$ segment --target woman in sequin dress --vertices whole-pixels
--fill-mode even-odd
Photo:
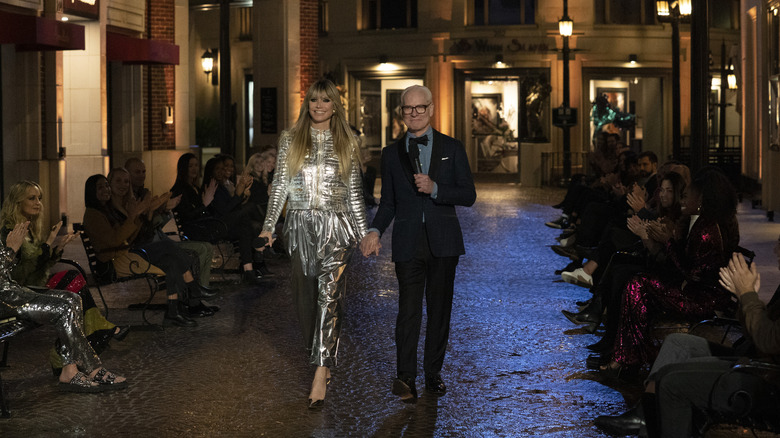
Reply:
[[[59,390],[70,392],[101,392],[106,390],[123,388],[127,386],[126,378],[109,373],[104,367],[84,335],[81,301],[78,295],[66,291],[48,290],[44,293],[35,292],[16,283],[10,276],[15,265],[16,255],[29,232],[29,221],[16,225],[7,235],[5,244],[0,245],[0,318],[15,317],[41,324],[51,324],[55,329],[60,343],[58,350],[64,364],[59,379]]]
[[[686,189],[682,200],[683,216],[677,228],[665,239],[657,235],[653,236],[654,240],[667,242],[663,249],[666,255],[666,269],[638,274],[630,279],[623,290],[620,313],[617,335],[613,344],[612,361],[601,367],[601,371],[615,375],[625,366],[640,366],[653,361],[657,348],[650,332],[654,318],[663,313],[694,322],[713,315],[716,310],[727,310],[732,304],[730,293],[718,284],[718,272],[738,246],[739,234],[736,213],[737,198],[734,189],[726,177],[719,170],[704,168]],[[662,232],[659,227],[647,232],[652,234]]]
[[[291,258],[293,296],[306,347],[310,352],[310,363],[317,366],[309,397],[309,408],[319,408],[323,404],[331,367],[335,365],[342,315],[342,303],[345,287],[344,271],[355,246],[367,232],[367,225],[357,153],[357,142],[349,126],[336,86],[328,80],[319,80],[308,89],[295,126],[280,136],[278,163],[261,236],[267,238],[271,245],[274,227],[286,201],[288,205],[283,235]]]

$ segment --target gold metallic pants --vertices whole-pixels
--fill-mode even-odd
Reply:
[[[344,275],[348,261],[354,249],[356,240],[354,223],[351,222],[349,213],[335,212],[320,210],[292,210],[287,213],[284,232],[292,262],[291,279],[294,304],[296,308],[306,348],[310,350],[310,364],[331,367],[335,365],[338,347],[342,314],[342,303],[346,287]]]

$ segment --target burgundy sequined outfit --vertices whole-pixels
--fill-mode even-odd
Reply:
[[[717,284],[718,269],[726,264],[727,256],[723,248],[723,237],[717,224],[700,217],[694,224],[686,239],[675,242],[671,241],[667,244],[668,269],[634,275],[627,284],[622,295],[618,333],[615,341],[613,359],[623,365],[639,365],[652,362],[658,350],[650,333],[654,317],[663,312],[695,321],[714,315],[714,311],[728,308],[731,302],[730,293]]]

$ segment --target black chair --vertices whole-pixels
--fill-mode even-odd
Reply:
[[[0,319],[0,342],[3,346],[2,358],[0,361],[0,368],[6,368],[9,348],[9,341],[14,337],[22,333],[40,326],[30,321],[20,320],[15,317]],[[0,417],[5,418],[10,417],[10,411],[7,404],[1,373],[0,374]]]
[[[101,285],[104,286],[111,284],[144,279],[149,288],[149,297],[145,302],[128,306],[132,310],[141,310],[144,323],[148,325],[153,325],[147,320],[146,313],[157,291],[166,289],[165,278],[163,275],[148,273],[149,264],[142,268],[139,263],[135,262],[131,263],[130,269],[133,274],[129,276],[119,276],[114,269],[112,262],[102,262],[97,258],[97,254],[88,235],[84,230],[83,224],[78,223],[74,223],[73,226],[74,231],[81,231],[80,235],[87,257],[94,284],[97,289],[104,304],[106,303],[102,292]],[[146,259],[145,254],[142,250],[133,250]],[[106,317],[108,317],[108,308],[106,305]]]

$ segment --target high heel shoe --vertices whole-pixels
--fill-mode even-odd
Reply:
[[[634,365],[623,365],[613,360],[613,361],[599,367],[599,373],[608,378],[625,380],[636,376],[638,371],[638,367]]]
[[[116,326],[116,328],[119,328],[119,331],[115,331],[112,338],[117,341],[121,341],[120,342],[124,340],[128,334],[130,330],[130,326]]]
[[[316,400],[308,399],[308,409],[313,410],[321,410],[324,405],[324,399],[318,400]]]

